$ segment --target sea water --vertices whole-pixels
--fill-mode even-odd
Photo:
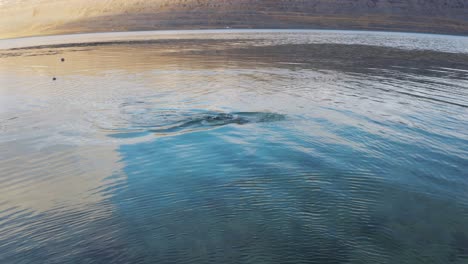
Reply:
[[[283,31],[148,32],[54,37],[3,41],[0,53],[0,263],[390,263],[468,263],[468,37],[372,32],[318,31]]]

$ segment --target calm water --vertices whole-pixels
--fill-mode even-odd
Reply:
[[[18,49],[0,49],[0,263],[387,263],[468,263],[468,38],[417,34],[311,31],[228,32],[109,35],[86,35],[87,43],[52,46],[61,38],[63,43],[73,42],[78,36],[2,41],[1,45]],[[42,47],[18,48],[35,44]]]

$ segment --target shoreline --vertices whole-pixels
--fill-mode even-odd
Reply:
[[[398,36],[405,35],[407,36],[416,35],[420,36],[463,39],[468,39],[468,36],[462,35],[441,34],[433,33],[409,32],[391,31],[357,30],[323,29],[196,29],[192,30],[165,30],[143,31],[102,32],[88,33],[81,33],[57,35],[38,36],[34,36],[4,39],[0,39],[0,50],[9,50],[26,49],[59,47],[64,45],[69,46],[91,44],[111,44],[114,42],[131,42],[158,40],[202,39],[209,35],[219,35],[227,36],[237,34],[262,33],[266,34],[270,33],[281,32],[318,34],[323,33],[364,34],[378,35],[385,34],[391,36]]]

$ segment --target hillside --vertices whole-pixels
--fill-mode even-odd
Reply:
[[[39,35],[71,33],[140,30],[176,29],[230,28],[313,28],[336,29],[370,29],[460,34],[468,34],[468,0],[296,0],[99,0],[23,0],[21,1],[3,1],[0,7],[0,38]]]

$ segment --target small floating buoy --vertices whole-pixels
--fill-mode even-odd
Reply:
[[[53,81],[57,80],[56,79],[56,77],[53,77]]]
[[[61,58],[61,61],[64,62],[66,60],[63,58]]]

